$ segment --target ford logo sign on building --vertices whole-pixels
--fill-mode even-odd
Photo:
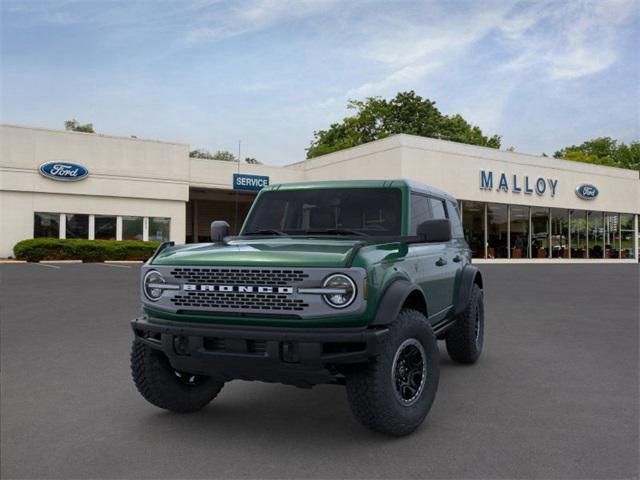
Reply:
[[[87,169],[81,165],[70,162],[62,161],[51,161],[40,165],[39,170],[42,175],[53,180],[64,181],[78,181],[87,177],[89,173]]]
[[[589,184],[580,184],[576,189],[576,195],[580,198],[586,200],[592,200],[596,198],[599,192],[597,188],[593,185]]]

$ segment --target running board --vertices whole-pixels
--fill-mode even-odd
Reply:
[[[433,326],[433,331],[436,336],[439,336],[444,333],[452,327],[455,323],[456,319],[454,318],[439,323]]]

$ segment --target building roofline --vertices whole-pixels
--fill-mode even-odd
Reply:
[[[0,127],[19,128],[19,129],[43,131],[62,134],[77,135],[83,135],[87,136],[121,140],[127,140],[137,142],[147,142],[180,146],[184,146],[189,148],[189,144],[185,143],[143,138],[122,136],[97,133],[80,132],[49,128],[28,126],[6,123],[0,123]]]
[[[470,150],[483,151],[490,152],[493,156],[497,153],[512,157],[518,157],[529,160],[528,164],[532,164],[530,161],[535,159],[536,160],[547,162],[567,162],[567,165],[576,165],[592,167],[598,169],[606,170],[610,172],[632,172],[640,177],[640,172],[632,169],[587,163],[563,158],[558,158],[551,156],[546,156],[538,155],[522,152],[512,151],[501,149],[496,149],[489,147],[478,145],[468,144],[446,140],[409,134],[396,134],[395,136],[401,137],[402,143],[402,137],[410,139],[416,139],[419,141],[424,141],[456,146],[456,148],[462,148]]]
[[[300,167],[311,161],[329,158],[334,155],[351,151],[356,151],[366,148],[374,148],[383,143],[395,140],[398,146],[415,147],[407,142],[421,142],[425,150],[444,152],[446,151],[436,146],[448,147],[446,153],[480,157],[493,157],[490,159],[501,160],[507,162],[520,160],[521,163],[542,167],[551,168],[555,167],[541,163],[558,162],[568,170],[575,171],[577,166],[586,166],[587,170],[593,169],[598,173],[624,177],[633,175],[640,179],[640,172],[632,169],[585,163],[567,159],[543,156],[519,152],[515,152],[483,146],[463,143],[409,134],[395,134],[387,137],[362,144],[286,165],[286,167]],[[499,156],[503,158],[495,158]]]
[[[369,142],[364,143],[351,147],[346,148],[325,154],[284,165],[286,167],[301,166],[308,162],[329,157],[333,155],[342,154],[349,151],[356,151],[368,148],[375,145],[376,146],[384,142],[387,143],[391,140],[391,141],[395,141],[400,140],[400,137],[405,134],[395,134],[387,137]],[[420,138],[427,138],[425,137],[417,137]],[[400,143],[397,144],[400,146]]]

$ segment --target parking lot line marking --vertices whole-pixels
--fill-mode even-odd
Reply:
[[[99,265],[107,266],[111,267],[122,268],[131,268],[131,266],[127,265],[110,264],[104,263],[96,263]]]
[[[55,265],[40,263],[39,262],[34,264],[43,267],[58,269],[59,269],[62,267],[60,266]]]

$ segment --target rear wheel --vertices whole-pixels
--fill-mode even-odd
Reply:
[[[176,412],[183,413],[194,412],[200,410],[213,400],[223,387],[224,382],[215,380],[210,377],[178,371],[172,368],[166,356],[163,353],[135,340],[132,345],[131,362],[131,369],[134,382],[138,390],[145,399],[157,407]]]
[[[484,315],[483,292],[477,284],[473,284],[471,293],[468,305],[462,313],[458,316],[454,325],[446,334],[446,343],[447,351],[451,359],[457,362],[469,364],[475,363],[478,359],[482,351],[484,335]]]
[[[355,416],[364,426],[383,433],[400,436],[409,434],[419,427],[428,413],[434,401],[439,379],[439,358],[436,338],[426,318],[417,310],[403,309],[392,324],[381,354],[368,364],[356,367],[346,374],[347,394],[351,408]]]

